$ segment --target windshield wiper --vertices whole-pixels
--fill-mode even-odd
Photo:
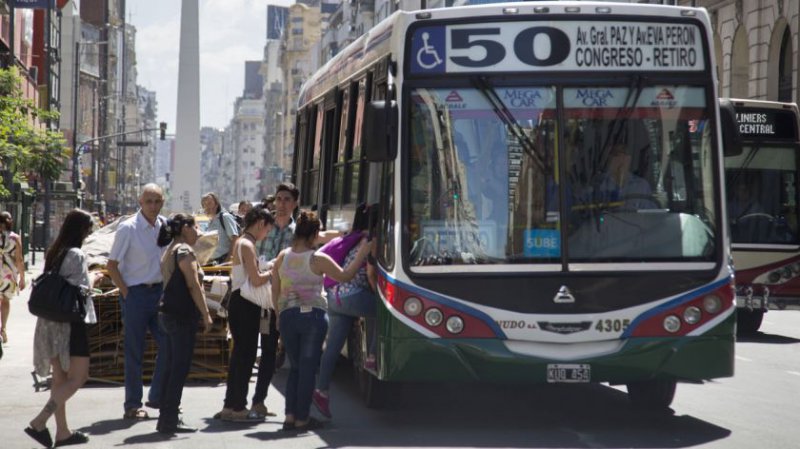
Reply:
[[[753,147],[748,155],[745,160],[737,170],[730,182],[730,185],[734,185],[735,183],[749,166],[755,157],[762,147],[762,146],[758,145]]]
[[[533,160],[536,165],[542,170],[545,175],[550,174],[550,166],[547,164],[545,156],[539,151],[513,115],[488,81],[484,75],[470,78],[473,83],[492,106],[495,113],[522,145],[523,149]]]
[[[631,77],[631,83],[628,89],[628,92],[622,106],[618,110],[608,127],[609,131],[604,140],[599,158],[594,166],[591,178],[593,200],[597,199],[601,184],[608,169],[608,164],[612,147],[618,143],[625,127],[625,122],[636,107],[636,105],[643,89],[643,76],[636,74]],[[596,224],[598,231],[602,222],[601,218],[607,210],[611,202],[609,194],[605,194],[605,201],[598,202],[597,213],[595,216]]]
[[[619,142],[620,137],[624,128],[624,119],[629,117],[631,113],[636,107],[636,105],[643,89],[643,77],[637,74],[632,76],[631,83],[626,97],[621,108],[617,112],[609,125],[609,131],[603,143],[599,161],[598,162],[598,168],[606,170],[612,147]]]

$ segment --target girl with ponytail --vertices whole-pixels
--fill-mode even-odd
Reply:
[[[206,333],[210,330],[213,322],[208,310],[202,286],[202,272],[192,247],[199,237],[194,218],[190,215],[176,214],[161,227],[158,236],[158,246],[170,245],[161,260],[161,268],[163,279],[167,282],[160,302],[159,325],[165,336],[165,347],[160,355],[166,358],[167,369],[161,383],[160,412],[156,428],[158,432],[166,434],[193,432],[197,429],[186,426],[178,416],[183,388],[191,365],[198,323],[201,319]]]

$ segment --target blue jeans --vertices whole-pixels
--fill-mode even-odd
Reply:
[[[285,403],[285,415],[293,415],[296,420],[303,421],[307,420],[309,415],[316,371],[319,364],[323,343],[328,326],[326,312],[321,309],[313,308],[310,312],[302,313],[300,308],[295,307],[280,311],[279,330],[284,343],[286,354],[291,364],[286,386]]]
[[[179,423],[179,410],[184,384],[191,367],[192,360],[198,326],[198,322],[169,314],[159,313],[159,320],[161,328],[165,336],[164,344],[161,348],[159,357],[163,358],[167,367],[161,386],[160,406],[158,422],[158,427],[164,429],[174,428]]]
[[[374,328],[377,300],[375,294],[367,288],[361,289],[350,295],[337,297],[335,288],[327,291],[329,306],[328,314],[329,324],[325,349],[321,359],[317,388],[324,391],[328,390],[333,372],[338,358],[346,341],[354,322],[360,317],[367,317],[367,330],[368,352],[374,355]]]
[[[161,285],[151,287],[137,286],[129,288],[128,296],[122,299],[122,317],[124,325],[125,391],[124,410],[142,408],[143,385],[142,368],[144,355],[146,331],[149,329],[154,338],[159,349],[163,347],[163,336],[158,324],[158,304],[162,291]],[[161,394],[161,387],[166,366],[164,358],[156,354],[155,367],[148,396],[148,400],[155,403],[159,402]]]

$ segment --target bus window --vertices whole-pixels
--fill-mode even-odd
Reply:
[[[733,243],[790,244],[800,243],[798,236],[796,194],[795,196],[796,149],[791,145],[775,146],[745,146],[741,155],[726,158],[726,184],[728,188],[728,213]]]
[[[359,200],[360,196],[360,187],[362,184],[362,134],[361,136],[366,100],[367,102],[366,91],[367,79],[364,78],[358,82],[355,101],[354,134],[352,149],[347,155],[346,170],[345,193],[345,203],[356,204]]]
[[[341,117],[339,133],[339,140],[332,158],[334,164],[333,169],[331,187],[331,205],[339,205],[343,203],[344,188],[345,180],[345,164],[350,148],[348,144],[352,145],[352,139],[350,138],[351,130],[350,122],[352,118],[350,111],[350,87],[342,90],[341,109]]]
[[[307,153],[308,159],[303,161],[304,169],[300,200],[304,203],[311,204],[317,200],[317,196],[320,168],[320,160],[323,143],[324,117],[324,109],[321,104],[316,107],[316,116],[314,124],[314,134],[311,143],[313,146],[313,153]]]
[[[605,260],[627,261],[668,260],[711,257],[715,226],[711,163],[711,135],[706,128],[704,92],[701,88],[649,87],[631,91],[627,88],[585,87],[565,90],[567,165],[566,191],[568,212],[569,256],[572,261]]]
[[[560,258],[557,182],[554,176],[554,139],[555,89],[534,87],[484,87],[478,88],[438,89],[417,89],[411,92],[411,125],[408,137],[408,181],[410,196],[411,265],[497,263],[513,263],[535,261],[550,261]],[[492,103],[498,97],[511,116],[500,116]],[[555,193],[548,202],[546,185]]]

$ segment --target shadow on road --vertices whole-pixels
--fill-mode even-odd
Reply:
[[[781,344],[793,344],[800,343],[800,339],[779,335],[761,332],[757,332],[752,334],[737,335],[737,342],[752,343]]]
[[[461,384],[443,385],[404,385],[383,410],[370,410],[364,406],[350,369],[340,364],[336,372],[331,404],[334,418],[325,428],[314,432],[331,447],[445,447],[541,447],[580,448],[613,447],[674,448],[691,447],[726,438],[732,434],[730,430],[690,416],[675,416],[671,409],[660,413],[639,410],[631,406],[624,391],[601,385],[557,386],[550,385],[517,387]],[[277,431],[253,432],[246,436],[262,441],[297,438],[301,435]],[[285,384],[285,372],[275,376],[274,383],[282,391]]]

